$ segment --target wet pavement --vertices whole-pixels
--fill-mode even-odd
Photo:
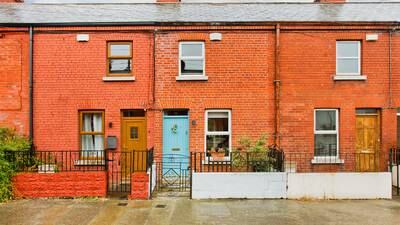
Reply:
[[[250,224],[271,224],[276,225],[309,224],[332,224],[393,225],[400,225],[400,199],[390,200],[375,200],[311,201],[279,200],[190,200],[185,197],[160,197],[154,200],[142,201],[133,201],[114,199],[52,199],[18,200],[0,204],[0,224],[7,224],[14,225],[21,224],[25,225],[54,224],[60,225],[97,224],[131,224],[138,225],[145,224],[150,225],[165,224],[178,225],[201,224],[239,224],[243,225]]]

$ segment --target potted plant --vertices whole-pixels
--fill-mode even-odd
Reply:
[[[57,164],[56,160],[52,154],[47,154],[44,151],[45,157],[43,157],[45,158],[40,157],[41,159],[38,164],[38,173],[55,173],[57,170]],[[42,161],[43,160],[44,159],[44,162]]]
[[[223,148],[216,148],[214,147],[209,150],[207,155],[211,157],[213,161],[214,160],[220,161],[225,160],[225,158],[229,153],[227,149]]]

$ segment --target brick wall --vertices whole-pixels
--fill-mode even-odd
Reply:
[[[391,108],[399,105],[388,106],[388,81],[389,77],[388,44],[388,33],[379,33],[379,40],[375,42],[365,42],[365,35],[372,32],[363,31],[357,32],[351,31],[347,32],[339,31],[320,31],[318,32],[300,32],[284,33],[281,37],[281,78],[282,82],[281,103],[281,132],[282,148],[286,151],[313,151],[314,141],[314,108],[335,108],[340,110],[339,134],[340,152],[354,152],[356,137],[355,122],[356,116],[355,112],[356,108],[377,108],[381,109],[382,136],[381,141],[381,149],[387,151],[389,147],[395,145],[396,125],[396,110]],[[362,74],[367,76],[367,81],[333,81],[336,68],[336,40],[362,40]]]
[[[143,172],[134,172],[136,173],[132,173],[131,180],[131,192],[129,196],[127,197],[130,199],[140,199],[144,200],[149,198],[149,176],[147,173]]]
[[[189,109],[189,117],[190,121],[196,120],[196,125],[190,123],[190,130],[189,147],[190,151],[204,151],[204,119],[206,109],[232,109],[232,142],[234,146],[241,136],[257,137],[264,133],[271,136],[273,132],[273,65],[273,45],[274,41],[272,33],[256,31],[215,31],[222,33],[222,41],[209,41],[209,32],[173,32],[157,34],[156,63],[156,104],[155,108],[160,109],[178,108]],[[208,77],[208,81],[175,81],[178,74],[178,55],[179,41],[205,41],[205,72]],[[162,148],[162,111],[157,111],[155,117],[155,143],[156,151],[160,152]]]
[[[0,32],[0,127],[5,126],[15,128],[20,134],[28,135],[29,129],[29,124],[28,120],[29,116],[29,104],[28,81],[28,65],[29,59],[28,52],[29,38],[27,33],[17,32]]]
[[[126,33],[117,31],[108,31],[88,33],[91,39],[87,42],[76,42],[76,32],[51,34],[47,33],[39,33],[35,35],[34,90],[34,113],[35,143],[38,149],[58,150],[67,149],[80,149],[78,131],[79,122],[78,110],[105,110],[105,136],[112,135],[117,136],[120,146],[120,125],[121,109],[149,109],[150,87],[152,67],[151,33],[137,32]],[[133,74],[136,80],[132,82],[105,82],[101,79],[106,75],[106,63],[107,41],[132,41],[133,51]],[[148,129],[148,146],[151,146],[153,129]],[[152,117],[148,116],[148,127],[152,128]],[[108,126],[112,122],[112,129]]]
[[[105,197],[107,188],[106,173],[104,172],[60,172],[56,173],[49,173],[45,174],[35,173],[20,173],[14,176],[13,179],[14,195],[18,198],[24,197],[28,198],[45,197]]]

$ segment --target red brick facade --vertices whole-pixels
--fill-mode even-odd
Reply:
[[[21,173],[14,176],[13,181],[14,193],[15,197],[20,198],[54,197],[85,197],[89,196],[98,197],[105,197],[106,195],[107,186],[106,173],[104,172],[58,172],[56,173],[49,173],[45,174],[33,173]]]
[[[131,192],[129,196],[127,197],[130,199],[140,199],[145,200],[149,198],[149,176],[147,173],[143,172],[136,172],[138,173],[133,173],[131,179]]]
[[[28,135],[29,129],[29,123],[28,121],[29,117],[28,74],[29,58],[28,54],[29,42],[29,37],[27,33],[22,31],[20,32],[13,32],[17,30],[0,29],[0,126],[8,126],[14,128],[19,132],[25,135]]]
[[[188,109],[190,121],[189,150],[194,151],[204,151],[204,120],[206,109],[230,109],[232,113],[232,142],[233,148],[241,136],[257,137],[267,133],[271,144],[274,136],[274,115],[275,31],[273,26],[237,26],[225,27],[156,27],[159,31],[153,34],[154,27],[88,27],[83,29],[90,37],[89,42],[76,42],[77,27],[49,27],[37,29],[34,38],[34,118],[35,144],[38,149],[49,150],[79,149],[79,110],[103,110],[105,114],[105,136],[114,135],[120,140],[121,127],[120,118],[122,109],[145,109],[147,118],[147,147],[154,147],[159,154],[162,150],[162,115],[164,109]],[[355,152],[355,108],[377,108],[381,110],[381,149],[385,151],[396,144],[396,107],[400,105],[399,64],[400,40],[396,32],[391,37],[392,49],[391,78],[389,82],[389,34],[385,26],[349,26],[344,30],[334,26],[285,26],[281,27],[279,67],[281,77],[279,137],[282,148],[286,151],[313,152],[313,113],[316,108],[339,108],[340,118],[340,152]],[[0,39],[3,57],[15,66],[2,66],[3,82],[0,90],[10,94],[0,101],[2,123],[17,127],[22,132],[27,133],[28,113],[28,37],[26,33],[5,33]],[[367,76],[367,81],[334,81],[335,67],[335,40],[360,40],[362,48],[361,66],[363,75]],[[132,41],[134,82],[106,82],[102,80],[106,73],[106,41]],[[203,41],[205,45],[205,73],[208,77],[208,81],[177,81],[178,69],[178,49],[180,41]],[[223,36],[221,41],[210,41],[210,32],[219,32]],[[378,34],[378,41],[366,41],[365,36],[371,33]],[[156,35],[155,64],[153,60],[153,51],[154,35]]]

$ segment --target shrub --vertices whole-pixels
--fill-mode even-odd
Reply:
[[[0,128],[0,202],[7,201],[5,200],[11,199],[12,195],[12,183],[11,179],[15,172],[15,167],[14,163],[10,162],[6,159],[6,151],[27,151],[30,149],[31,143],[27,138],[23,136],[18,134],[14,129],[4,128]]]

